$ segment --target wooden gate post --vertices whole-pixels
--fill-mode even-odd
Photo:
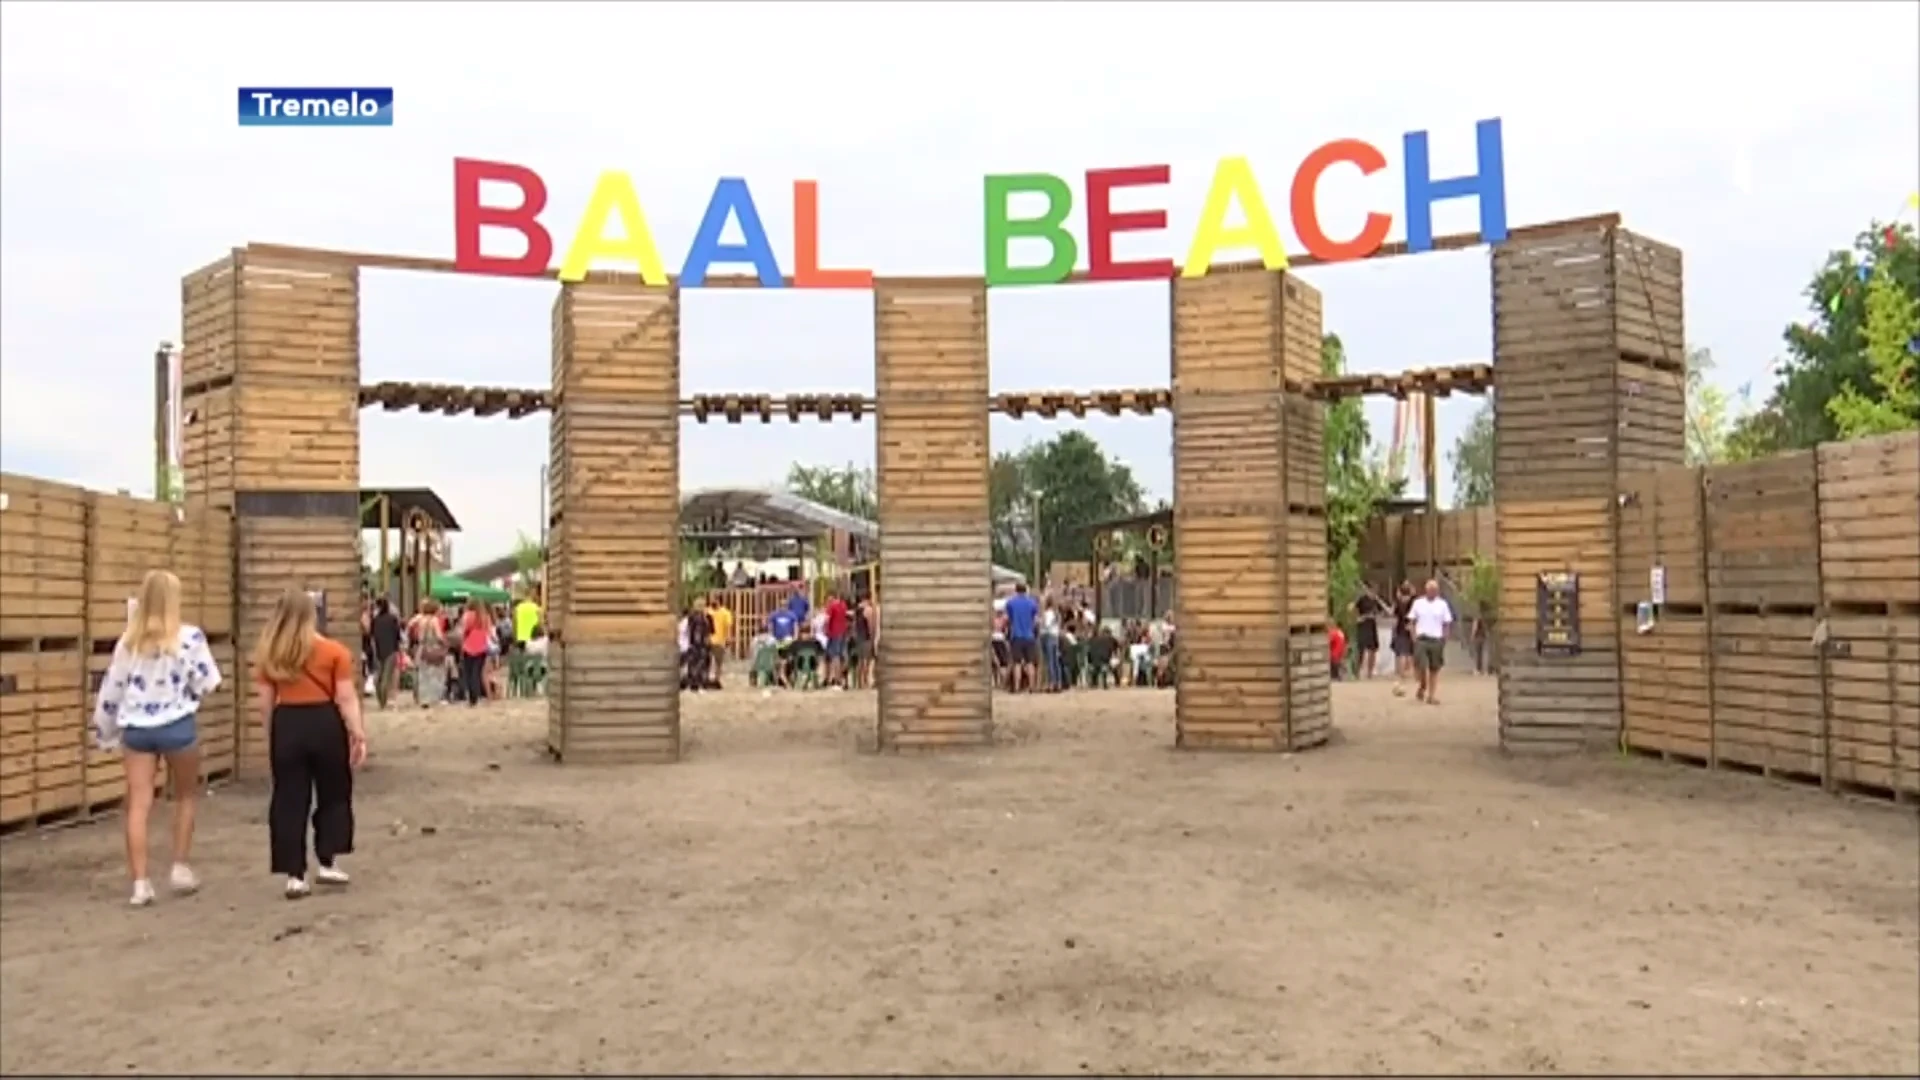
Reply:
[[[679,487],[679,288],[652,288],[610,275],[595,275],[587,281],[564,286],[553,308],[552,386],[556,395],[550,434],[547,620],[555,635],[550,650],[548,749],[563,763],[677,762],[681,751],[677,627]]]
[[[1502,585],[1495,647],[1500,660],[1500,744],[1510,750],[1612,749],[1618,747],[1621,723],[1620,630],[1616,524],[1619,471],[1680,463],[1684,456],[1684,335],[1680,252],[1614,227],[1501,243],[1491,255],[1496,393],[1495,421],[1496,547]],[[1573,656],[1542,651],[1536,646],[1536,580],[1546,571],[1578,573],[1578,646]]]
[[[932,748],[992,743],[992,689],[986,649],[991,608],[988,478],[988,346],[986,289],[982,282],[877,282],[874,289],[876,370],[878,523],[880,534],[881,647],[878,656],[878,745],[883,749]]]
[[[1329,727],[1323,469],[1317,458],[1324,436],[1319,404],[1288,397],[1287,383],[1320,375],[1320,297],[1303,281],[1277,273],[1217,270],[1203,278],[1175,278],[1171,290],[1173,429],[1177,642],[1176,745],[1182,748],[1286,750],[1324,743]]]
[[[241,248],[183,279],[182,398],[188,425],[183,441],[183,470],[189,501],[232,511],[235,519],[234,597],[238,668],[243,668],[277,596],[291,586],[321,595],[330,633],[357,656],[359,598],[359,276],[357,268],[321,256]],[[264,776],[267,760],[246,671],[227,672],[241,708],[237,770],[244,776]]]

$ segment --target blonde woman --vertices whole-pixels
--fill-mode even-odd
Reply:
[[[429,597],[422,601],[410,633],[414,649],[414,690],[417,703],[423,708],[437,706],[445,700],[447,691],[447,668],[451,652],[445,623],[438,601]]]
[[[308,896],[307,827],[311,811],[317,882],[327,885],[346,885],[350,876],[336,864],[338,857],[353,851],[352,773],[365,761],[367,746],[358,682],[349,649],[317,632],[315,604],[305,592],[291,589],[279,598],[253,655],[262,707],[261,718],[268,748],[272,787],[269,811],[271,870],[285,879],[285,896],[291,900]]]
[[[151,905],[156,895],[148,875],[148,825],[155,794],[158,763],[164,757],[172,780],[175,804],[170,885],[177,894],[193,893],[200,883],[188,864],[200,781],[196,718],[199,702],[222,682],[203,631],[181,622],[180,582],[172,573],[157,569],[146,574],[126,629],[116,646],[93,716],[97,741],[103,749],[121,748],[126,791],[124,819],[126,850],[134,906]]]

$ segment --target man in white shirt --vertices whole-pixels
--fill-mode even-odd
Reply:
[[[1454,618],[1448,601],[1440,597],[1437,581],[1429,580],[1425,583],[1424,594],[1413,602],[1407,616],[1413,637],[1415,666],[1418,683],[1416,698],[1437,705],[1437,689],[1440,672],[1444,664],[1444,649],[1449,628]]]

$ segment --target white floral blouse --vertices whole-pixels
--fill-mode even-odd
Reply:
[[[182,625],[176,648],[140,656],[132,655],[123,639],[117,646],[102,686],[92,721],[96,735],[103,747],[118,744],[121,730],[128,727],[157,728],[196,713],[201,699],[221,684],[222,676],[209,648],[206,636],[198,627]]]

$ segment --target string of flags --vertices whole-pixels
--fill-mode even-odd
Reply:
[[[1847,285],[1835,291],[1828,301],[1828,313],[1837,315],[1845,299],[1852,295],[1852,285]],[[1875,264],[1874,259],[1870,253],[1856,268],[1856,279],[1858,284],[1863,285],[1871,279]],[[1897,245],[1898,233],[1894,226],[1888,225],[1882,230],[1881,245],[1884,250],[1890,251]],[[1920,211],[1920,192],[1915,192],[1908,197],[1900,212]],[[1909,350],[1920,356],[1920,337],[1916,337],[1909,345]]]

